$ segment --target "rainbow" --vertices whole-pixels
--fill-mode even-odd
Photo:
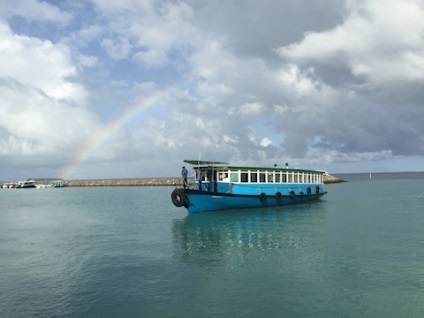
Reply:
[[[146,109],[154,105],[164,97],[170,94],[174,90],[184,90],[193,86],[199,77],[204,78],[211,74],[211,69],[203,68],[193,73],[188,77],[189,78],[178,85],[171,85],[160,91],[156,91],[131,107],[125,110],[122,115],[99,130],[91,136],[75,154],[67,165],[60,169],[59,176],[64,179],[68,179],[72,175],[79,165],[89,157],[91,152],[101,146],[107,139],[142,113]]]
[[[94,133],[75,154],[67,165],[60,170],[59,174],[61,178],[68,179],[82,162],[87,159],[92,151],[98,148],[111,136],[124,126],[140,115],[145,110],[151,106],[155,105],[162,98],[169,93],[172,88],[169,88],[162,91],[157,91],[134,105],[134,106],[128,108],[116,119]]]

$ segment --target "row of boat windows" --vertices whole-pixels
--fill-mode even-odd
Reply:
[[[237,182],[248,183],[252,182],[271,183],[322,183],[322,175],[318,174],[301,172],[287,171],[274,171],[270,172],[266,171],[229,171],[225,172],[218,172],[218,180],[225,182]]]

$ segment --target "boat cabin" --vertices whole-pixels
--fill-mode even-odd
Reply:
[[[217,192],[229,192],[235,185],[244,186],[249,186],[274,187],[278,185],[315,185],[323,183],[323,171],[283,168],[275,167],[271,168],[255,167],[245,167],[229,166],[225,163],[209,162],[199,162],[186,160],[185,162],[192,164],[195,172],[195,184],[194,188],[199,190]]]

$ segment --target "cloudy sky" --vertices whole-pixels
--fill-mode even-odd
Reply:
[[[178,176],[184,159],[220,160],[239,165],[284,165],[287,161],[292,167],[324,169],[332,173],[396,171],[424,171],[424,0],[262,0],[182,0],[178,1],[130,0],[0,0],[0,180],[52,177],[71,179],[169,177]]]

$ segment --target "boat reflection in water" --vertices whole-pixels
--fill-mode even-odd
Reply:
[[[240,261],[244,261],[248,258],[258,253],[273,254],[277,250],[284,254],[289,251],[301,249],[312,249],[322,237],[322,232],[316,232],[318,222],[323,222],[322,206],[326,202],[318,202],[314,203],[307,203],[286,207],[281,207],[244,210],[215,213],[189,214],[183,219],[174,221],[173,228],[174,242],[176,242],[176,253],[186,260],[194,261],[199,264],[211,266],[226,262],[235,266]]]

